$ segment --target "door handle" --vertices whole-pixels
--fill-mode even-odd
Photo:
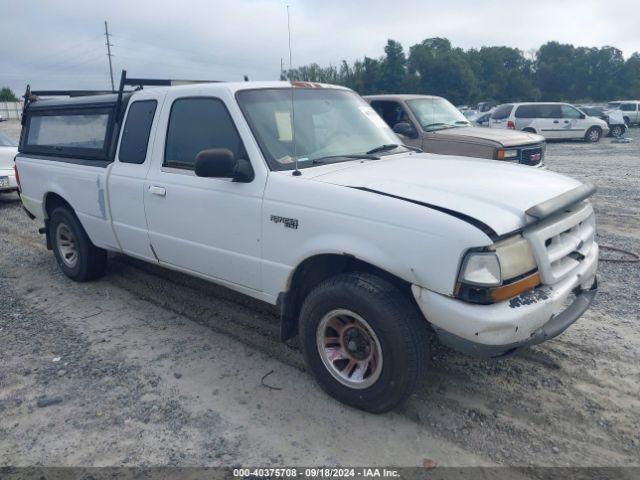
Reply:
[[[558,120],[554,120],[553,122],[554,124],[558,124],[560,122]]]
[[[163,187],[151,185],[150,187],[149,185],[149,192],[152,194],[165,197],[166,193],[166,189]]]
[[[565,120],[564,123],[567,124],[571,122],[569,120]]]

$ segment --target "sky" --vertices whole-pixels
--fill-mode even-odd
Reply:
[[[314,62],[324,66],[369,56],[380,57],[388,37],[399,41],[408,53],[410,46],[430,37],[446,37],[456,46],[466,49],[507,44],[529,53],[550,40],[588,47],[610,45],[621,49],[626,57],[640,50],[640,9],[637,0],[538,0],[534,2],[515,0],[458,0],[454,1],[412,0],[181,0],[109,0],[98,2],[91,0],[0,0],[0,86],[9,86],[20,96],[29,82],[34,89],[110,89],[103,21],[108,20],[111,37],[115,83],[125,68],[129,76],[183,79],[240,80],[246,73],[252,81],[278,79],[282,60],[286,69],[289,65],[286,5],[290,5],[293,67]]]

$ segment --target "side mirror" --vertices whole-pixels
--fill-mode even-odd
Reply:
[[[233,153],[228,149],[207,149],[201,151],[196,155],[195,164],[195,172],[196,176],[208,178],[232,178],[234,181],[247,183],[252,181],[254,177],[254,173],[250,163],[245,159],[235,159]]]
[[[585,114],[580,113],[582,114],[580,114],[580,119],[584,119],[586,118]]]
[[[410,123],[406,122],[401,122],[393,125],[393,131],[398,134],[411,138],[417,138],[417,133],[414,127]]]

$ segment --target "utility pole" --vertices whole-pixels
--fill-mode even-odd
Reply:
[[[110,48],[113,44],[110,44],[110,38],[109,40],[110,35],[108,31],[108,25],[106,19],[104,23],[105,25],[105,32],[107,51],[107,56],[108,56],[110,76],[112,91],[115,91],[114,81],[113,77],[112,58],[112,56]]]
[[[292,60],[291,38],[290,17],[290,10],[289,12],[290,6],[288,5],[286,6],[287,12],[287,17],[288,35],[289,57],[289,67],[291,71],[293,69]]]

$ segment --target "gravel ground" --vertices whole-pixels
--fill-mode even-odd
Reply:
[[[14,195],[0,195],[0,465],[82,465],[86,466],[151,465],[183,466],[317,464],[422,466],[426,458],[440,465],[636,466],[640,464],[640,329],[639,314],[640,264],[602,262],[600,269],[600,291],[591,309],[562,336],[507,360],[486,363],[465,357],[433,342],[432,364],[423,386],[400,411],[376,416],[345,407],[323,394],[305,371],[295,343],[283,345],[277,341],[277,319],[270,308],[203,281],[113,254],[107,276],[96,282],[77,285],[61,275],[37,230],[39,225],[27,219]],[[630,144],[563,142],[548,145],[547,167],[599,186],[594,202],[598,217],[598,242],[640,252],[640,129],[632,129]],[[19,127],[6,121],[0,128],[16,137]]]

